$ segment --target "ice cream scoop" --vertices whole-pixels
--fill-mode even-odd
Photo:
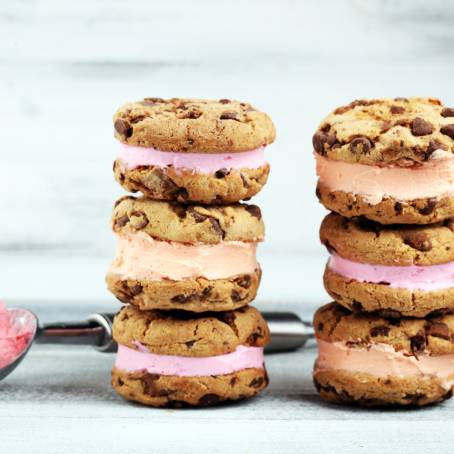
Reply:
[[[101,352],[108,353],[117,351],[117,345],[112,338],[112,323],[115,313],[99,313],[91,314],[85,321],[69,322],[60,322],[41,324],[34,313],[25,309],[7,309],[1,304],[0,309],[0,381],[10,374],[19,364],[25,356],[33,343],[48,344],[91,345]],[[310,323],[302,321],[296,314],[288,312],[264,312],[263,315],[268,323],[271,333],[271,341],[265,352],[278,352],[291,351],[302,347],[308,339],[313,339],[313,331]],[[14,347],[8,346],[8,350],[3,347],[3,339],[7,337],[17,339]],[[8,325],[5,321],[7,316]]]

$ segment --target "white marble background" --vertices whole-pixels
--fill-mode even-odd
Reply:
[[[17,0],[0,3],[0,129],[1,133],[0,200],[0,262],[1,270],[0,294],[14,296],[41,291],[34,281],[25,289],[11,288],[12,277],[24,272],[50,280],[56,264],[73,259],[77,265],[99,262],[103,268],[113,254],[113,239],[108,226],[111,205],[122,192],[112,179],[111,164],[117,150],[112,136],[111,115],[123,101],[148,96],[230,97],[248,100],[270,113],[277,125],[278,140],[267,152],[273,171],[267,187],[254,201],[262,206],[267,226],[267,242],[262,248],[263,257],[306,256],[322,254],[318,241],[318,226],[324,211],[314,197],[315,178],[310,137],[321,118],[334,107],[359,97],[427,95],[437,96],[454,105],[454,2],[447,0],[304,0],[263,0],[216,2],[205,0],[132,1],[112,0]],[[97,280],[104,270],[95,266]]]

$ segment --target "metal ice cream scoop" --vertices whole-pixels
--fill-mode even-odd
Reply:
[[[9,309],[10,313],[14,315],[18,323],[28,323],[31,333],[27,346],[8,364],[0,369],[0,381],[8,375],[16,368],[28,352],[32,344],[89,345],[104,353],[116,352],[117,346],[112,337],[112,324],[115,313],[99,313],[91,314],[85,321],[71,322],[59,322],[40,324],[36,315],[32,312],[25,309]],[[300,319],[296,314],[289,312],[263,312],[262,314],[268,323],[271,333],[271,343],[265,348],[266,353],[275,352],[283,352],[295,350],[305,345],[306,341],[313,338],[313,330],[311,324]]]

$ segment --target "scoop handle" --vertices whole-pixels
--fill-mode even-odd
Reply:
[[[117,346],[112,337],[112,325],[115,314],[111,313],[96,313],[90,315],[85,321],[75,322],[58,322],[43,324],[39,326],[35,342],[42,344],[81,345],[90,345],[102,352],[108,353],[117,351]],[[303,347],[307,341],[313,337],[313,330],[310,323],[302,321],[296,314],[289,312],[263,312],[262,314],[268,323],[271,331],[271,343],[265,348],[266,353],[291,351]]]

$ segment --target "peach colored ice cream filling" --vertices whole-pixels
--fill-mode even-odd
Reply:
[[[264,154],[264,146],[257,149],[243,152],[219,153],[194,153],[161,151],[153,148],[137,147],[120,143],[120,151],[118,157],[126,169],[130,170],[142,166],[172,167],[176,169],[185,170],[202,173],[213,173],[224,168],[228,170],[246,168],[255,169],[263,166],[267,164]]]
[[[130,372],[145,371],[151,374],[182,376],[202,376],[225,375],[250,368],[256,368],[263,369],[264,359],[263,348],[259,347],[252,347],[240,346],[234,351],[230,353],[221,355],[205,357],[193,357],[166,355],[155,354],[148,351],[144,346],[137,342],[136,345],[138,350],[127,347],[123,345],[119,345],[118,351],[115,363],[115,367],[123,371]]]
[[[393,198],[399,201],[406,201],[421,198],[441,198],[454,195],[454,159],[442,153],[435,154],[435,159],[421,165],[406,168],[389,166],[383,167],[364,165],[331,160],[316,154],[317,173],[320,182],[326,186],[332,191],[341,191],[361,196],[369,203],[373,205],[377,204],[385,198]]]
[[[344,277],[360,282],[364,282],[389,285],[392,288],[399,288],[412,290],[433,291],[454,287],[454,262],[424,266],[410,265],[412,266],[388,266],[354,262],[344,258],[332,253],[327,266],[334,272]]]
[[[432,356],[427,352],[418,355],[418,358],[402,351],[397,351],[390,345],[382,343],[369,344],[366,348],[356,346],[350,347],[344,342],[329,342],[317,339],[319,354],[316,362],[315,371],[327,370],[341,370],[355,373],[366,373],[380,377],[392,376],[397,377],[419,377],[434,376],[441,380],[443,387],[450,389],[454,384],[454,354],[448,354]]]
[[[226,241],[216,244],[197,244],[191,245],[180,243],[155,240],[144,232],[139,232],[132,234],[118,235],[117,251],[116,256],[108,272],[119,275],[124,279],[164,280],[162,279],[181,280],[202,277],[209,279],[223,279],[245,274],[253,273],[258,267],[256,256],[256,243],[249,243],[238,241]]]

